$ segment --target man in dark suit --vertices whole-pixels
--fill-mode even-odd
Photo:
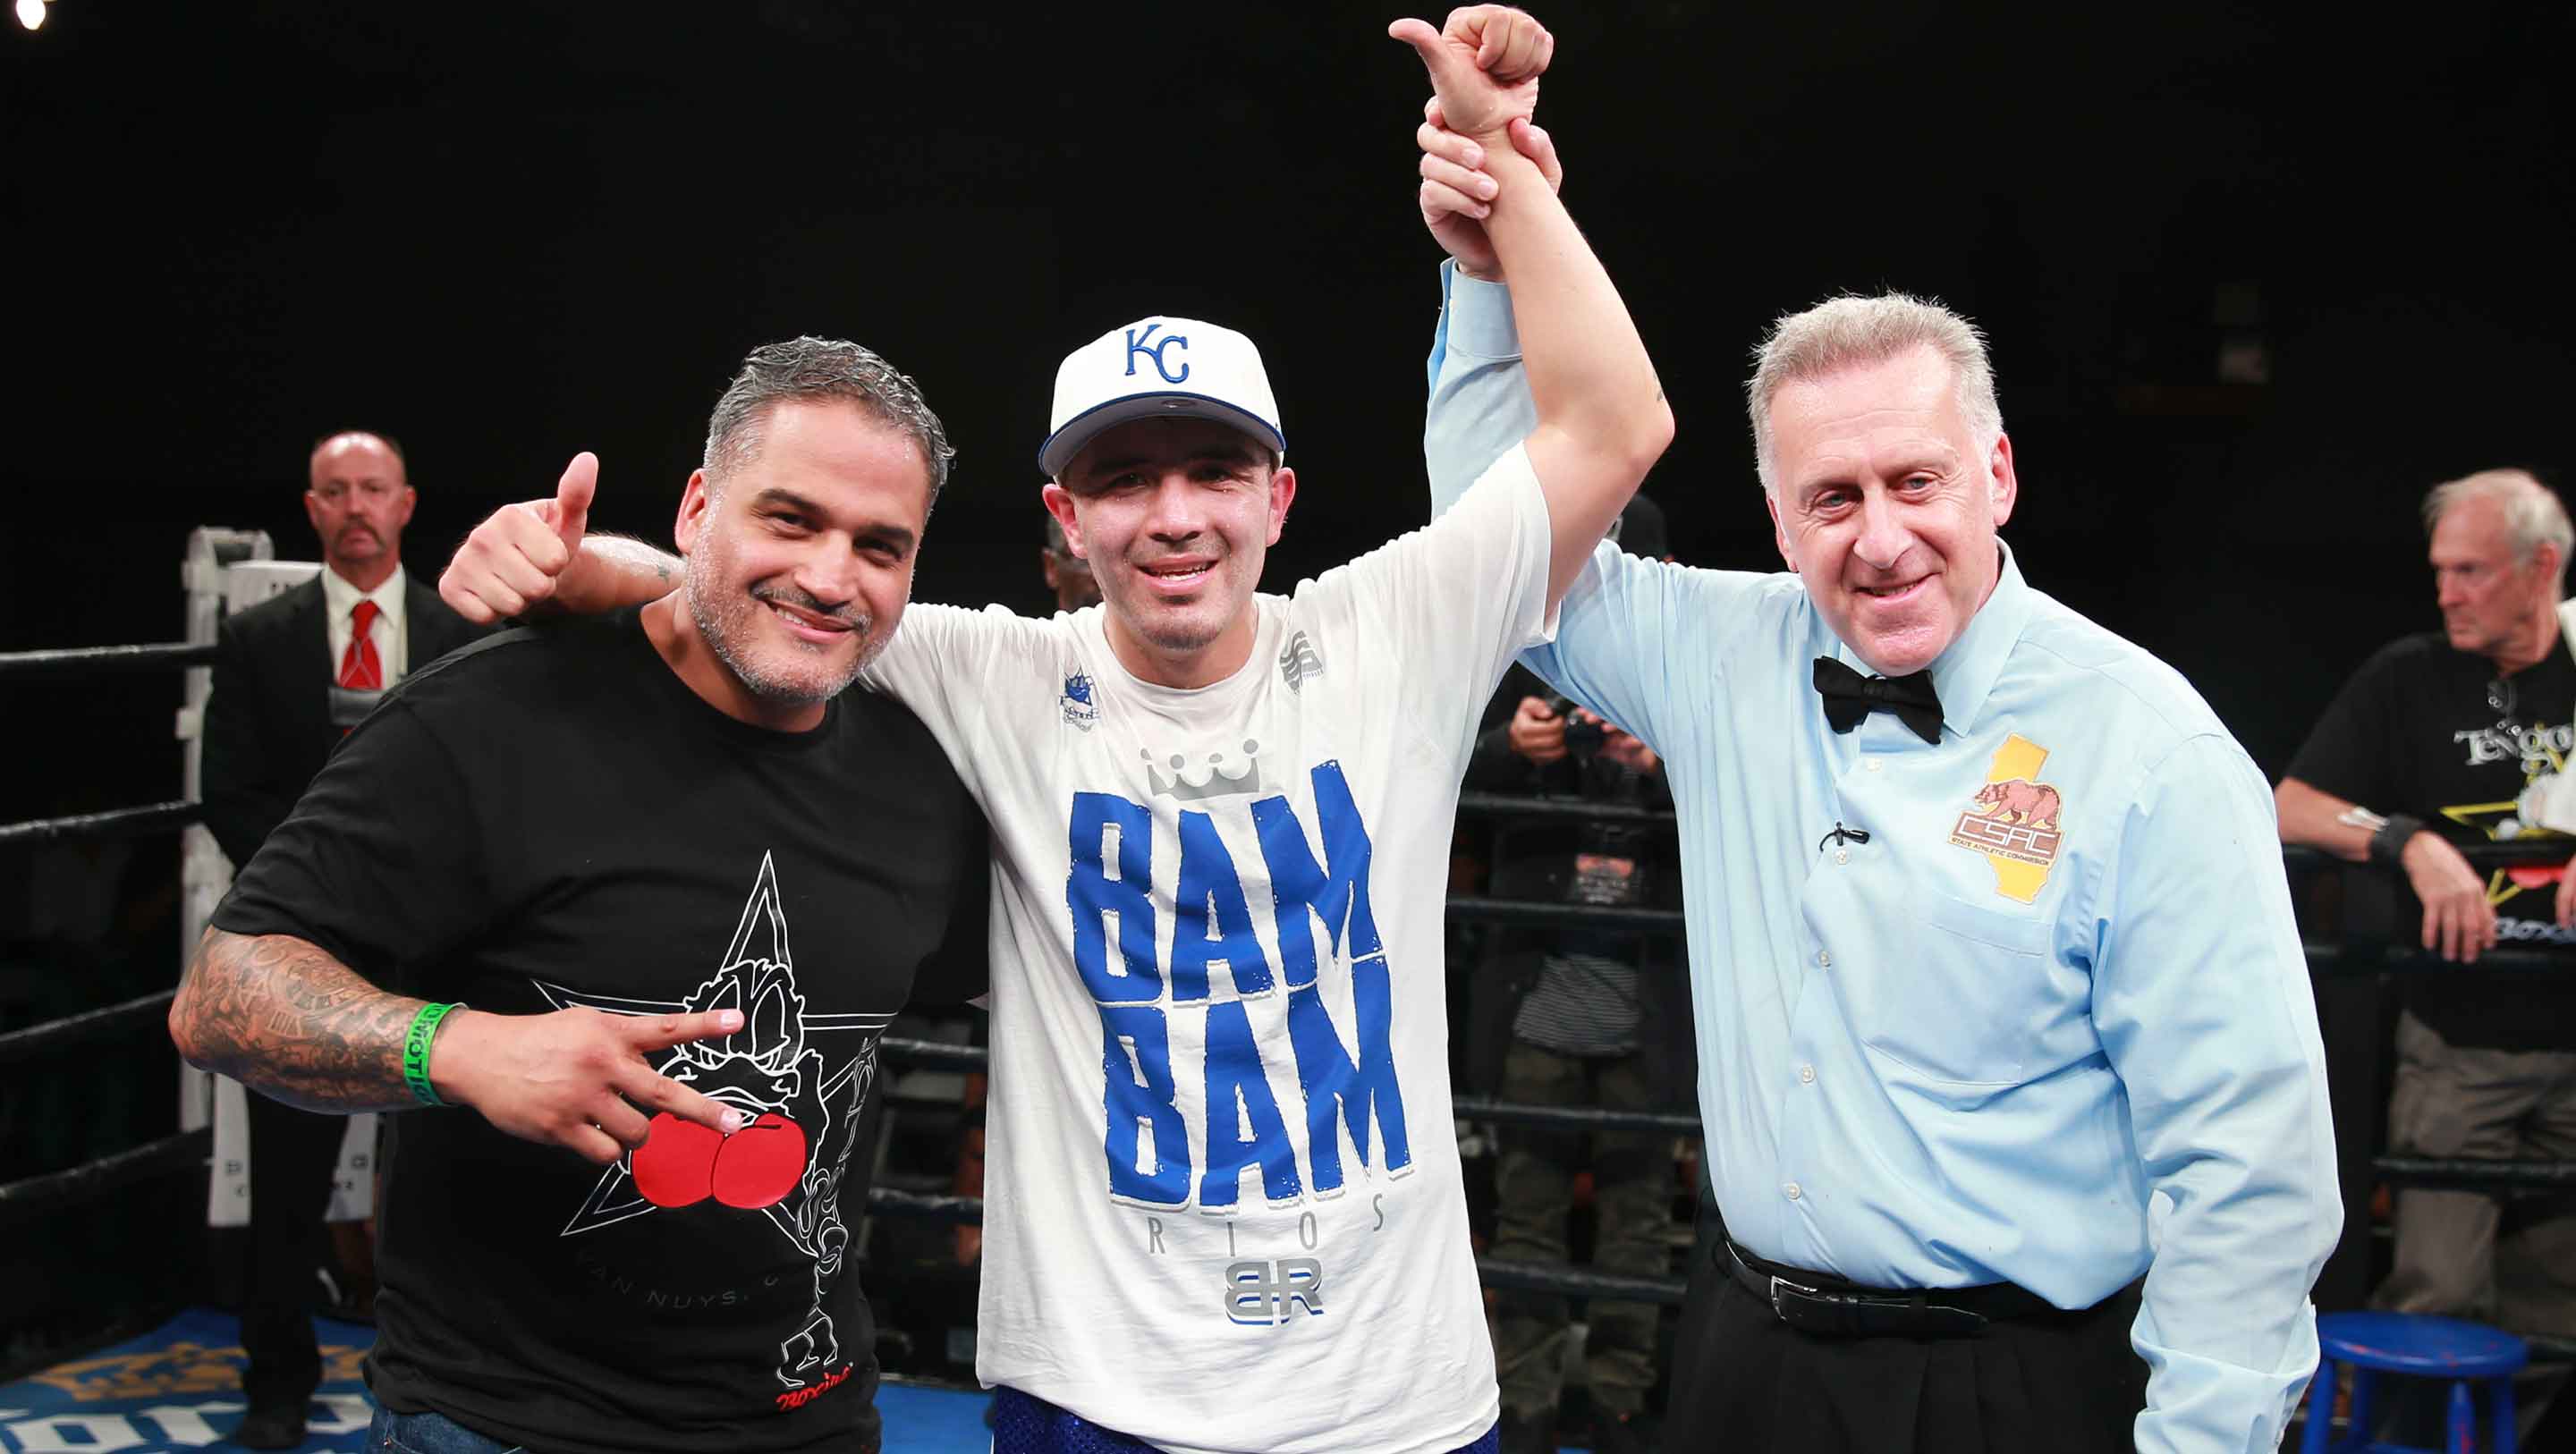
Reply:
[[[381,435],[353,431],[325,438],[311,453],[305,505],[321,546],[324,568],[317,578],[223,621],[206,720],[202,766],[204,822],[234,866],[244,865],[291,810],[345,732],[400,678],[480,634],[439,599],[432,583],[410,581],[400,565],[400,536],[416,504],[398,445]],[[347,1123],[254,1094],[247,1097],[252,1148],[250,1249],[241,1321],[249,1411],[234,1441],[252,1448],[292,1448],[303,1441],[306,1408],[321,1376],[311,1315],[319,1301],[315,1271],[323,1256],[322,1220]]]

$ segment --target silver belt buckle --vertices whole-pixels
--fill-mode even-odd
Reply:
[[[1785,1312],[1782,1308],[1782,1294],[1784,1289],[1812,1296],[1818,1296],[1818,1290],[1813,1287],[1794,1283],[1773,1274],[1769,1279],[1770,1302],[1776,1318],[1787,1321]]]

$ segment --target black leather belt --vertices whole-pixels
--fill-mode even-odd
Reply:
[[[2011,1282],[1966,1288],[1898,1292],[1858,1288],[1834,1279],[1762,1261],[1741,1250],[1730,1239],[1722,1238],[1716,1260],[1744,1290],[1766,1303],[1779,1320],[1806,1333],[1836,1337],[1900,1336],[1911,1337],[1960,1337],[1978,1335],[1990,1321],[2050,1310],[2051,1304]]]

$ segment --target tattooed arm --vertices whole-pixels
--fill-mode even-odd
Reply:
[[[285,1103],[315,1111],[341,1113],[405,1109],[418,1104],[406,1087],[401,1050],[408,1025],[426,1002],[382,991],[314,944],[286,935],[243,936],[208,928],[168,1016],[173,1041],[191,1064],[232,1077]]]
[[[320,947],[287,934],[241,935],[209,927],[168,1015],[172,1039],[189,1063],[231,1076],[276,1099],[314,1111],[340,1113],[417,1109],[402,1070],[404,1038],[424,1001],[382,991]],[[612,1016],[585,1008],[515,1016],[458,1010],[441,1023],[431,1047],[428,1075],[442,1101],[473,1107],[497,1128],[528,1140],[564,1146],[604,1166],[646,1141],[653,1112],[666,1112],[728,1134],[742,1124],[739,1113],[654,1072],[641,1058],[647,1052],[740,1029],[743,1017],[735,1010],[655,1016]]]

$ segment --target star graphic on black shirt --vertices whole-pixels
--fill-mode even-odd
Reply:
[[[620,997],[541,981],[536,986],[557,1008],[584,1007],[611,1014],[656,1015],[736,1007],[745,1017],[742,1031],[662,1051],[653,1068],[743,1112],[748,1120],[766,1113],[783,1117],[803,1130],[809,1155],[793,1189],[760,1211],[790,1243],[817,1259],[829,1255],[828,1211],[814,1203],[837,1179],[877,1062],[877,1039],[893,1013],[811,1014],[798,987],[772,858],[765,854],[739,923],[717,970],[681,1000]],[[560,1235],[571,1236],[661,1210],[635,1186],[632,1152],[607,1168]],[[823,1054],[809,1047],[809,1037],[855,1031],[867,1037],[856,1053],[827,1073]],[[844,1145],[830,1145],[837,1129]]]

